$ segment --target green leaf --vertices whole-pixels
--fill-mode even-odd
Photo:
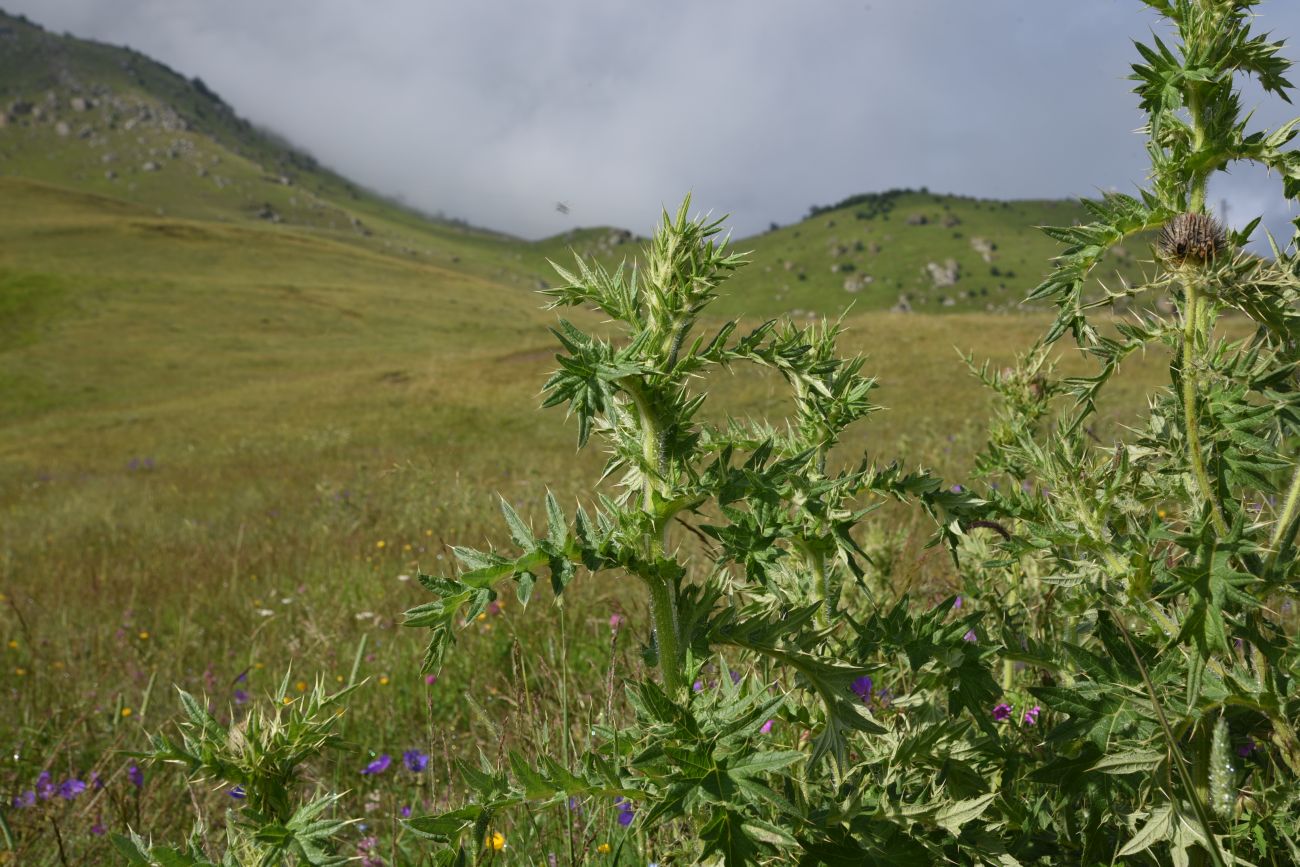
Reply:
[[[1092,765],[1091,770],[1111,774],[1123,774],[1154,771],[1158,767],[1167,759],[1167,754],[1162,751],[1138,749],[1108,755]]]
[[[1156,843],[1172,839],[1174,828],[1174,815],[1170,805],[1166,804],[1155,808],[1151,813],[1146,823],[1117,853],[1117,857],[1125,857],[1143,852]]]
[[[997,792],[992,793],[946,805],[935,812],[934,822],[954,835],[958,835],[963,825],[979,817],[997,797]]]

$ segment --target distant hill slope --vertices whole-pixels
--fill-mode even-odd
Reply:
[[[834,206],[814,209],[804,221],[736,242],[737,249],[752,250],[752,264],[736,276],[733,294],[719,306],[730,312],[800,313],[833,313],[851,305],[861,311],[889,309],[920,312],[1007,311],[1015,309],[1048,270],[1061,247],[1036,228],[1043,225],[1068,225],[1086,219],[1084,208],[1073,202],[1033,200],[1001,201],[903,190],[853,196]],[[1120,248],[1099,267],[1097,277],[1109,285],[1139,276],[1141,258],[1148,256],[1144,242]]]
[[[122,199],[158,209],[163,215],[197,219],[260,220],[338,232],[361,238],[387,233],[390,244],[419,251],[412,241],[428,241],[430,235],[450,241],[497,242],[510,239],[498,233],[424,216],[361,188],[318,164],[312,157],[248,123],[198,79],[189,79],[133,50],[51,33],[32,23],[0,12],[0,174],[23,177]]]
[[[51,33],[26,20],[0,13],[0,176],[17,177],[133,203],[159,217],[277,225],[406,260],[445,267],[524,290],[545,287],[557,279],[547,260],[571,264],[574,252],[612,264],[637,257],[642,239],[618,228],[584,228],[533,243],[453,221],[431,219],[355,185],[272,134],[253,127],[200,80],[190,79],[132,50]],[[752,263],[730,283],[716,310],[727,315],[838,315],[842,310],[1001,311],[1014,309],[1049,267],[1058,246],[1034,227],[1045,224],[1067,224],[1085,218],[1081,207],[1067,202],[978,200],[914,190],[856,195],[828,208],[814,208],[805,221],[734,242],[737,249],[752,251]],[[1105,262],[1098,277],[1109,283],[1137,276],[1146,245],[1136,244]],[[535,306],[540,299],[521,291],[518,303]]]

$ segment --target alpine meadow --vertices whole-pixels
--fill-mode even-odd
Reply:
[[[1207,184],[1229,168],[1262,166],[1289,202],[1300,196],[1299,121],[1262,129],[1244,107],[1244,87],[1289,104],[1288,43],[1259,29],[1258,0],[1142,0],[1152,25],[1129,69],[1150,166],[1141,188],[1079,201],[981,199],[907,188],[856,194],[743,240],[679,189],[647,237],[605,226],[529,241],[413,208],[363,188],[243,118],[209,87],[136,53],[0,16],[0,672],[0,864],[261,865],[1049,865],[1300,865],[1300,236],[1273,238],[1258,219],[1234,229],[1207,208]]]

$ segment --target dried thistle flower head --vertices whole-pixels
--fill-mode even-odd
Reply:
[[[1196,213],[1184,213],[1173,218],[1164,226],[1158,241],[1158,252],[1162,258],[1176,264],[1190,263],[1201,264],[1210,262],[1226,248],[1227,241],[1224,229],[1218,222],[1208,215]]]

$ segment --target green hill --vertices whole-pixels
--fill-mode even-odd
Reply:
[[[638,237],[618,228],[578,229],[532,243],[454,221],[432,219],[356,186],[277,137],[252,126],[200,80],[186,77],[132,50],[49,33],[33,23],[0,14],[0,173],[135,203],[161,217],[289,227],[390,256],[444,266],[523,288],[535,288],[555,280],[546,259],[571,262],[570,250],[613,264],[636,255]],[[753,266],[745,270],[718,311],[733,315],[838,314],[845,309],[944,312],[1012,310],[1040,278],[1057,246],[1034,227],[1083,219],[1082,208],[1067,202],[981,200],[917,190],[854,195],[831,207],[813,207],[807,220],[736,242],[739,248],[752,250]],[[1102,269],[1101,279],[1110,283],[1136,275],[1135,255],[1120,255]]]
[[[1060,246],[1034,228],[1041,225],[1067,225],[1085,219],[1083,207],[1071,202],[1035,200],[1001,201],[902,190],[854,196],[828,208],[814,208],[808,219],[740,242],[742,247],[753,250],[753,264],[735,280],[735,293],[720,306],[729,313],[760,312],[767,314],[835,313],[851,304],[859,311],[891,309],[922,312],[1013,311],[1044,274]],[[1099,267],[1099,278],[1110,285],[1138,274],[1137,245]]]

